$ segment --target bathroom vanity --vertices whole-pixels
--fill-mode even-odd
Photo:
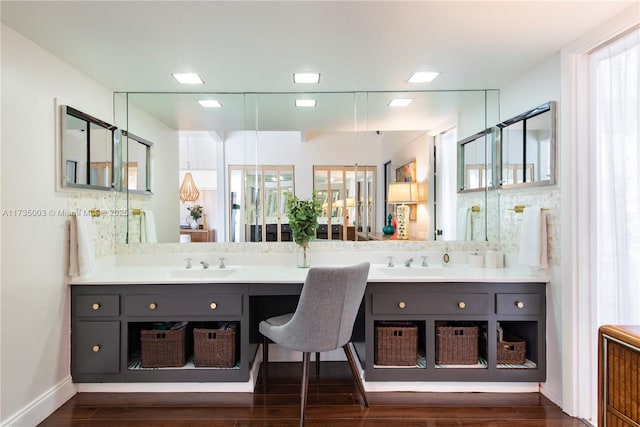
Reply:
[[[306,272],[295,267],[257,266],[184,270],[162,267],[122,268],[92,279],[77,280],[71,283],[72,377],[75,383],[215,382],[251,382],[253,363],[259,361],[262,338],[257,329],[258,323],[267,317],[294,311]],[[442,381],[469,382],[541,382],[545,380],[546,280],[506,269],[497,269],[396,267],[391,269],[383,265],[372,265],[365,295],[354,329],[352,340],[367,382],[419,382]],[[144,368],[140,366],[140,331],[168,322],[187,322],[187,343],[192,327],[208,327],[219,321],[236,323],[236,361],[231,368],[196,367],[188,356],[184,366],[172,368]],[[418,327],[418,362],[413,366],[377,366],[374,362],[376,347],[375,329],[383,321],[408,322]],[[479,363],[465,366],[437,364],[435,356],[437,326],[443,324],[473,324],[479,327]],[[526,362],[517,364],[498,364],[496,353],[498,326],[526,341]]]

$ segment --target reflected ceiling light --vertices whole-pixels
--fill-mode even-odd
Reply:
[[[438,72],[416,72],[409,78],[408,82],[411,83],[425,83],[433,81],[440,73]]]
[[[320,73],[294,73],[294,83],[305,84],[315,84],[319,83],[320,77]]]
[[[198,101],[201,106],[207,108],[218,108],[222,107],[218,100],[200,100]]]
[[[315,107],[317,103],[317,100],[313,99],[296,99],[295,102],[296,107]]]
[[[181,84],[203,84],[204,82],[198,74],[194,73],[173,73],[172,76]]]
[[[387,105],[390,107],[403,107],[407,106],[414,101],[410,98],[395,98],[397,99],[392,99],[390,103]]]

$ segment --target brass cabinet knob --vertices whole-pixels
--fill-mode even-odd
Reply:
[[[99,310],[101,306],[100,305],[99,303],[93,303],[92,308],[95,311]]]
[[[524,302],[520,301],[518,301],[514,304],[518,307],[517,308],[521,309],[525,307],[525,306]]]
[[[99,345],[95,345],[92,347],[92,351],[95,353],[99,352],[101,348],[101,346]]]
[[[401,302],[398,304],[399,308],[404,309],[406,307],[406,303],[402,301],[403,302]]]
[[[210,305],[210,309],[213,310],[215,310],[217,308],[217,304],[216,302],[212,302]]]
[[[467,306],[466,305],[465,302],[462,301],[458,303],[458,308],[463,309]]]
[[[151,303],[150,302],[149,307],[151,310],[155,310],[157,308],[157,304],[155,303]]]

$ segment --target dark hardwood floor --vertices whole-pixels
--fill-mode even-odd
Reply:
[[[537,393],[458,393],[368,392],[371,407],[367,408],[361,406],[357,389],[346,362],[325,362],[321,364],[320,379],[314,377],[315,368],[312,361],[306,424],[309,427],[446,427],[461,426],[470,427],[503,426],[534,427],[585,426],[580,420],[569,417],[548,399]],[[259,380],[255,393],[79,393],[39,425],[45,427],[78,426],[105,427],[110,426],[199,427],[297,427],[299,422],[299,395],[301,368],[299,363],[272,363],[269,367],[269,386],[266,394]]]

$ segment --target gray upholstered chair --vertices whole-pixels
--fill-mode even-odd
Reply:
[[[303,352],[303,371],[301,393],[301,413],[300,426],[304,425],[309,373],[310,353],[316,352],[316,364],[318,360],[318,353],[343,348],[365,405],[369,406],[365,391],[356,366],[349,342],[357,314],[365,291],[369,269],[369,263],[363,263],[351,266],[327,267],[310,267],[304,283],[297,308],[294,313],[273,317],[259,323],[259,330],[265,337],[263,347],[263,381],[267,380],[268,364],[268,339],[287,349]]]

